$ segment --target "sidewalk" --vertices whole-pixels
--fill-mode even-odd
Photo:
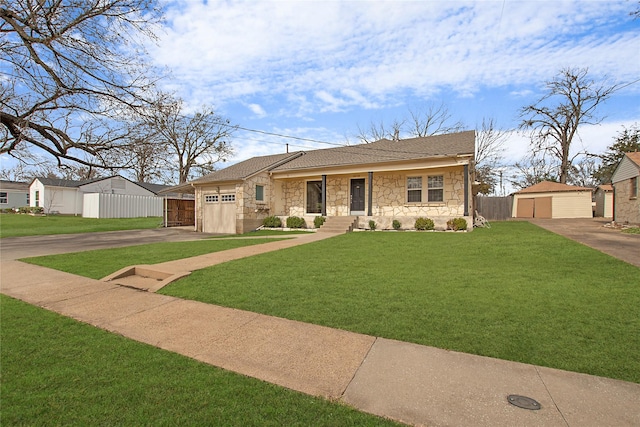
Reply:
[[[5,294],[130,338],[220,367],[306,393],[344,402],[361,410],[416,425],[501,426],[640,426],[640,384],[632,383],[455,352],[380,338],[141,291],[27,264],[4,257],[0,274],[1,292]],[[526,395],[540,403],[541,410],[522,409],[507,403],[507,395]],[[190,267],[229,258],[232,251],[193,258]],[[276,243],[292,245],[311,241],[311,235],[296,239],[272,243],[271,250],[277,250]],[[235,257],[251,256],[261,246],[251,246],[234,251]]]

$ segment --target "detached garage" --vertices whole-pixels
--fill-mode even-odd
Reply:
[[[514,193],[512,217],[519,218],[590,218],[593,216],[592,207],[592,190],[589,188],[573,186],[565,184],[547,181],[544,181],[524,189],[518,192]]]

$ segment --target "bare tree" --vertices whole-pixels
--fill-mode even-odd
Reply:
[[[364,129],[358,126],[358,133],[357,138],[365,143],[369,143],[384,139],[395,141],[399,140],[405,122],[403,119],[402,121],[395,119],[390,126],[385,125],[383,121],[376,123],[372,121],[367,129]]]
[[[603,102],[617,89],[617,85],[598,84],[587,76],[588,72],[587,68],[579,69],[565,68],[551,81],[546,82],[547,93],[534,104],[526,106],[521,109],[522,120],[520,128],[529,132],[534,152],[544,151],[557,158],[560,164],[559,181],[566,184],[570,172],[572,162],[578,154],[571,157],[570,150],[572,143],[580,125],[587,124],[597,124],[602,120],[595,116],[596,107]]]
[[[149,68],[140,59],[145,57],[143,40],[154,37],[153,27],[161,18],[161,10],[154,0],[3,0],[0,4],[0,63],[6,78],[0,79],[0,127],[1,131],[0,152],[12,155],[22,146],[31,145],[56,158],[59,164],[65,158],[88,166],[100,164],[96,156],[120,143],[126,127],[119,127],[118,121],[127,117],[148,104],[146,97],[153,85],[149,76]]]
[[[409,109],[409,119],[395,119],[390,125],[386,125],[381,119],[379,123],[371,122],[368,128],[362,128],[358,125],[358,131],[357,138],[366,143],[373,142],[385,138],[394,141],[404,138],[421,137],[457,132],[463,130],[464,126],[461,121],[453,121],[452,116],[445,104],[441,103],[440,105],[430,104],[420,108]]]
[[[506,132],[498,128],[493,118],[483,118],[482,124],[476,130],[475,159],[473,173],[475,182],[479,182],[476,189],[475,193],[488,194],[494,192],[497,184],[499,171],[497,171],[503,161],[504,145],[508,136]]]
[[[554,172],[557,170],[557,166],[550,162],[544,156],[534,152],[531,152],[521,160],[513,165],[518,172],[513,174],[509,179],[512,185],[517,189],[523,189],[543,181],[558,181],[557,176]]]
[[[452,133],[461,131],[464,127],[462,121],[452,121],[452,115],[445,104],[441,103],[440,105],[431,104],[422,108],[409,110],[411,117],[411,128],[409,132],[412,137],[425,137],[434,135]]]
[[[590,156],[586,156],[572,164],[571,171],[569,178],[569,184],[584,187],[593,188],[597,187],[598,183],[594,176],[595,173],[598,167],[598,160],[594,157]]]
[[[147,119],[149,127],[154,131],[154,143],[166,146],[170,156],[175,157],[170,160],[176,164],[179,183],[183,183],[194,177],[196,171],[207,173],[213,170],[215,163],[226,160],[233,152],[228,140],[236,128],[229,120],[218,115],[210,108],[204,107],[192,114],[185,114],[182,100],[178,99],[157,106],[153,115]]]

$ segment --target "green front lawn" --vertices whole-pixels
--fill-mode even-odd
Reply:
[[[50,216],[34,216],[23,214],[0,214],[0,238],[40,235],[68,234],[125,230],[159,228],[164,221],[159,217],[135,218],[109,219],[101,219],[54,215]]]
[[[385,232],[352,233],[317,242],[227,263],[201,270],[161,290],[165,294],[378,336],[476,354],[640,382],[640,315],[640,269],[526,222],[496,222],[491,229],[478,229],[471,233]],[[120,248],[91,257],[94,262],[107,264],[119,259]],[[83,267],[79,264],[76,273],[83,274]]]
[[[2,425],[11,426],[59,425],[72,426],[134,426],[138,425],[157,426],[183,425],[204,426],[384,426],[398,425],[389,421],[359,412],[347,406],[312,397],[261,381],[222,370],[173,353],[142,344],[4,296],[0,295],[2,381],[0,385],[2,400]]]

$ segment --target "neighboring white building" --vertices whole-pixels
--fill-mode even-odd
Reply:
[[[592,190],[589,188],[573,186],[565,184],[547,181],[544,181],[514,193],[513,207],[512,216],[518,218],[591,218],[593,215],[592,204]]]
[[[157,196],[155,192],[147,188],[150,184],[139,184],[117,175],[109,177],[82,181],[76,181],[53,178],[35,178],[29,186],[30,206],[42,207],[45,213],[54,213],[66,215],[79,215],[93,217],[130,217],[127,208],[137,216],[162,216],[162,198]],[[120,207],[116,210],[104,208],[104,204],[113,201]],[[125,199],[116,195],[134,197]],[[115,195],[110,200],[105,195]],[[146,208],[147,204],[151,204],[152,208]],[[167,188],[167,186],[156,186],[155,187]],[[140,209],[141,204],[146,206]],[[104,195],[99,197],[95,195]]]
[[[614,172],[612,179],[614,190],[614,212],[613,217],[614,221],[621,223],[640,224],[640,152],[626,153]]]

